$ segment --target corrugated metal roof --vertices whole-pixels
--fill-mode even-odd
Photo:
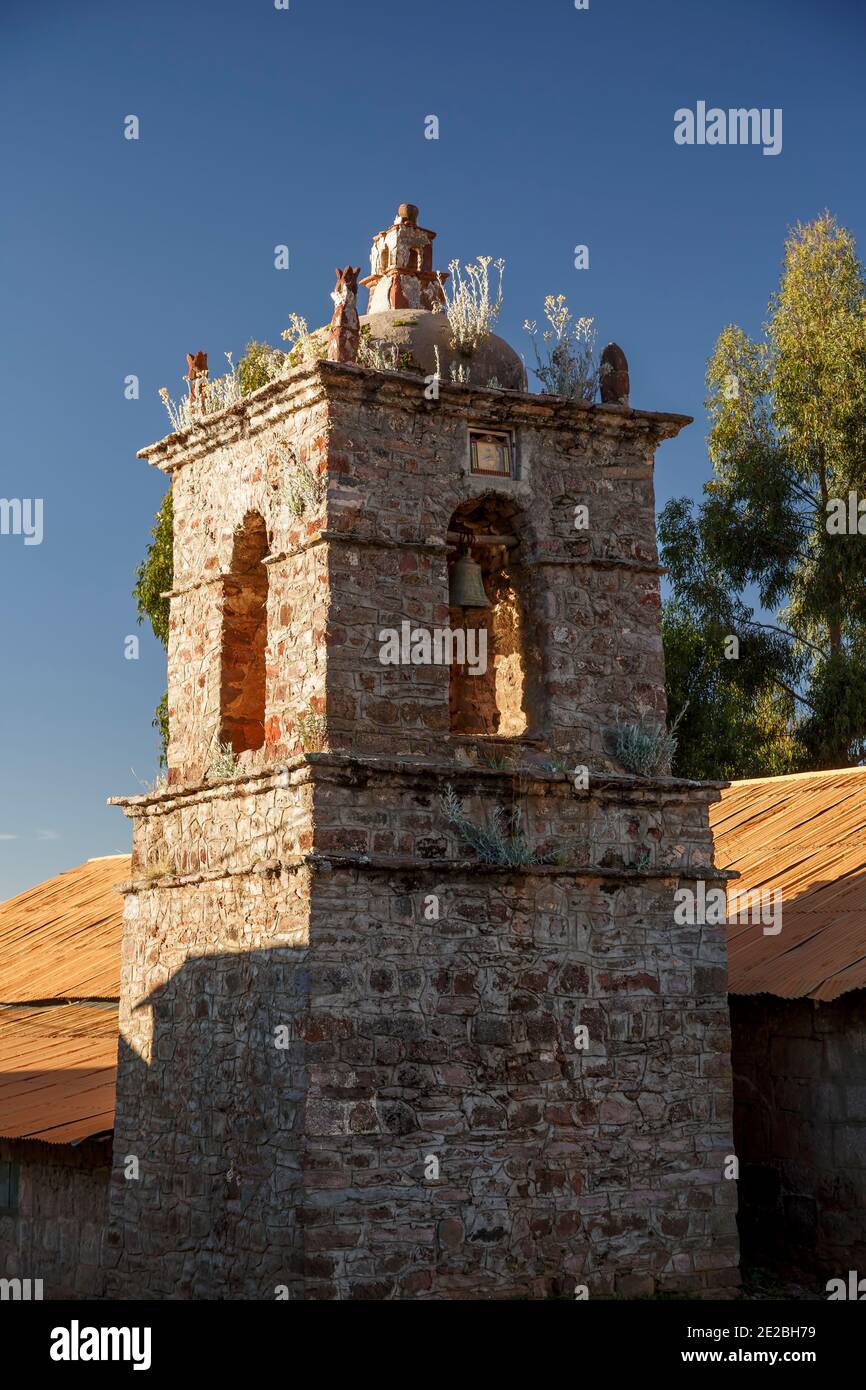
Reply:
[[[17,1006],[0,1006],[0,1136],[34,1138],[55,1143],[69,1143],[113,1128],[118,1034],[117,1004],[102,1004],[98,1006],[62,1005],[33,1009]]]
[[[0,904],[0,1003],[41,1001],[51,999],[118,998],[120,986],[120,949],[122,925],[122,900],[113,887],[131,875],[130,856],[122,855],[90,860]]]
[[[742,877],[729,885],[729,893],[779,890],[782,898],[782,931],[777,935],[764,935],[762,923],[728,923],[729,989],[732,994],[768,993],[785,998],[809,997],[829,1001],[848,991],[866,987],[866,767],[733,782],[710,811],[717,867],[738,871]]]
[[[0,905],[0,1135],[67,1143],[110,1129],[113,1125],[118,1031],[118,1006],[123,902],[113,886],[131,875],[129,855],[90,860]],[[99,1000],[95,1005],[73,1001]]]

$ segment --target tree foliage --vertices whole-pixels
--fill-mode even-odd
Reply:
[[[150,621],[155,637],[166,647],[168,642],[169,602],[163,595],[173,587],[173,548],[172,539],[173,517],[172,493],[170,488],[165,495],[156,516],[145,558],[137,570],[133,595],[136,600],[139,624],[146,619]]]
[[[137,570],[133,595],[136,601],[139,624],[148,619],[156,638],[167,648],[169,625],[169,600],[162,596],[173,587],[173,512],[172,493],[170,487],[163,499],[155,520],[145,558]],[[167,695],[164,695],[156,709],[153,726],[159,730],[161,744],[160,765],[165,765],[168,741],[168,724]]]
[[[679,719],[673,769],[676,775],[703,780],[724,780],[739,777],[779,775],[798,769],[803,753],[793,731],[794,701],[787,692],[765,681],[762,669],[754,663],[743,669],[724,657],[724,633],[710,633],[689,611],[672,601],[663,606],[662,626],[666,663],[668,707],[671,720]]]
[[[708,366],[709,454],[714,473],[698,508],[688,499],[673,499],[662,511],[659,530],[661,555],[673,583],[674,605],[666,618],[666,647],[673,708],[691,681],[693,706],[680,729],[679,767],[713,767],[733,776],[783,770],[787,759],[801,768],[856,764],[866,753],[866,569],[863,535],[828,531],[828,503],[854,492],[866,498],[866,283],[851,235],[826,213],[812,223],[796,226],[787,239],[780,288],[770,301],[764,339],[755,342],[734,324],[721,332]],[[728,636],[738,637],[739,658],[725,661],[723,644]],[[683,664],[689,651],[699,673],[689,675]]]

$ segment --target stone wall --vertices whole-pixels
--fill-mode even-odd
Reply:
[[[302,1067],[291,1053],[277,1046],[277,1030],[302,1015],[309,990],[303,943],[307,940],[305,875],[301,873],[277,879],[239,875],[168,890],[148,889],[128,900],[137,904],[133,930],[125,933],[114,1165],[105,1253],[109,1297],[198,1298],[273,1298],[276,1285],[294,1278],[304,1089]],[[123,1165],[130,1155],[140,1160],[137,1176],[128,1179]]]
[[[120,801],[134,821],[132,869],[139,884],[200,874],[263,872],[279,864],[300,862],[310,850],[321,856],[383,856],[392,861],[464,860],[471,856],[444,814],[441,795],[451,785],[469,817],[480,825],[489,824],[497,808],[507,815],[519,806],[527,840],[541,853],[554,855],[573,870],[675,871],[687,876],[707,876],[712,867],[712,842],[706,806],[718,796],[717,786],[667,778],[652,782],[628,775],[595,774],[587,791],[575,791],[569,777],[529,763],[517,773],[431,759],[393,760],[327,752],[296,756],[273,770]]]
[[[294,718],[311,703],[324,707],[324,663],[317,658],[324,637],[327,557],[323,547],[309,548],[310,533],[319,534],[324,514],[298,517],[289,503],[288,478],[298,466],[315,479],[324,470],[328,411],[317,382],[303,375],[280,395],[261,391],[255,401],[223,414],[214,426],[200,426],[187,433],[182,466],[170,460],[165,465],[172,478],[174,521],[174,573],[168,643],[169,777],[172,783],[196,781],[205,775],[221,730],[223,614],[232,574],[236,538],[250,514],[263,518],[271,551],[267,568],[266,728],[262,747],[243,754],[244,766],[251,770],[268,764],[296,741]]]
[[[308,1073],[304,1213],[306,1297],[545,1297],[587,1286],[590,1296],[729,1289],[736,1284],[735,1190],[720,1177],[730,1131],[729,1079],[724,1063],[728,1021],[717,993],[721,943],[670,934],[670,883],[628,883],[563,876],[558,870],[488,875],[430,869],[400,876],[343,870],[316,881],[311,932],[321,982],[304,1027]],[[575,1027],[589,1030],[586,1050],[575,1046]],[[439,920],[426,920],[432,894],[439,905]]]
[[[592,1296],[684,1289],[713,1294],[736,1286],[735,1185],[722,1179],[723,1159],[732,1151],[723,930],[673,924],[673,890],[712,872],[705,806],[715,789],[614,777],[578,795],[565,777],[523,777],[517,786],[531,843],[562,839],[572,865],[480,870],[446,821],[439,799],[444,768],[321,755],[296,759],[279,774],[130,802],[139,865],[181,852],[202,869],[127,885],[121,1012],[122,1038],[109,1253],[112,1296],[273,1298],[280,1285],[294,1298],[545,1296],[586,1283]],[[451,769],[455,789],[476,821],[513,802],[516,780],[503,772]],[[309,808],[310,852],[298,852],[299,807]],[[143,1160],[138,1182],[124,1179],[121,1161],[131,1153]],[[587,1047],[575,1046],[579,1026],[588,1029]],[[252,868],[251,846],[269,851]]]
[[[731,997],[736,1151],[740,1160],[740,1230],[744,1254],[753,1263],[845,1278],[850,1268],[866,1269],[866,992],[860,990],[823,1004],[806,999],[786,1000],[767,995]]]
[[[664,685],[652,472],[655,446],[678,432],[687,418],[522,394],[441,385],[439,401],[426,401],[419,377],[321,362],[294,371],[221,416],[143,451],[145,456],[172,476],[175,524],[175,571],[169,642],[170,778],[173,784],[198,781],[208,766],[220,724],[222,614],[236,535],[250,512],[263,517],[269,541],[266,737],[262,748],[242,754],[242,769],[254,772],[299,750],[298,716],[309,708],[327,716],[333,736],[360,752],[428,754],[449,732],[449,667],[389,667],[380,661],[380,634],[406,621],[429,628],[448,624],[448,529],[451,518],[471,500],[487,498],[508,509],[519,546],[520,596],[532,645],[526,660],[533,689],[527,735],[597,765],[610,764],[609,730],[617,719],[664,715]],[[518,476],[508,479],[469,475],[469,428],[511,429]],[[324,495],[298,516],[288,502],[298,466],[323,483]],[[575,529],[577,506],[588,508],[588,529]]]
[[[111,1143],[89,1140],[75,1146],[49,1144],[37,1141],[0,1139],[0,1161],[13,1160],[19,1167],[18,1210],[15,1215],[0,1215],[0,1278],[42,1279],[44,1300],[100,1298],[105,1282],[99,1254],[107,1215],[107,1200],[111,1163]]]
[[[572,752],[598,767],[609,753],[605,735],[617,718],[635,717],[642,707],[658,718],[664,714],[664,689],[652,472],[653,452],[659,440],[677,432],[684,417],[658,417],[613,407],[587,407],[518,393],[442,388],[439,402],[419,402],[419,386],[383,377],[374,386],[361,376],[327,380],[330,402],[328,527],[331,640],[328,645],[328,707],[335,737],[351,735],[352,747],[373,752],[430,753],[449,734],[448,668],[384,667],[379,660],[379,633],[399,629],[403,620],[428,628],[449,623],[446,537],[452,516],[471,499],[488,499],[509,509],[518,550],[526,631],[532,636],[526,663],[533,684],[526,733],[553,749]],[[514,431],[517,476],[513,480],[469,474],[469,427],[478,425]],[[575,528],[575,506],[588,507],[589,529]]]
[[[106,1253],[113,1296],[176,1298],[490,1298],[570,1293],[729,1292],[736,1284],[735,1186],[721,1176],[732,1147],[723,929],[676,925],[672,897],[677,886],[717,881],[706,809],[717,787],[625,775],[610,751],[615,722],[665,712],[652,475],[653,452],[686,418],[443,383],[433,402],[419,377],[319,362],[298,368],[226,413],[144,452],[173,478],[176,564],[169,650],[169,788],[121,803],[133,822],[133,881],[126,886],[117,1121]],[[386,665],[380,658],[383,631],[448,625],[450,532],[481,518],[520,633],[497,653],[510,738],[489,740],[452,725],[449,665]],[[265,742],[241,752],[236,774],[203,781],[219,726],[224,611],[252,614],[261,594],[235,591],[238,534],[262,534],[268,539]],[[475,827],[507,824],[518,809],[531,854],[512,867],[481,864],[441,800],[449,784]],[[469,428],[511,430],[517,470],[509,479],[469,475]],[[303,712],[326,717],[326,753],[300,728]],[[307,504],[287,506],[298,468],[306,468]],[[139,1177],[124,1176],[127,1156],[140,1158]],[[576,508],[588,508],[589,528],[575,527]]]

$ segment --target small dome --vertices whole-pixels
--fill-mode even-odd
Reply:
[[[495,335],[488,336],[471,356],[465,357],[450,347],[451,334],[446,313],[419,309],[391,309],[360,316],[361,328],[368,326],[373,339],[395,344],[399,350],[411,353],[411,367],[427,375],[435,374],[437,368],[435,348],[439,350],[439,367],[443,384],[451,383],[451,363],[468,368],[470,384],[486,388],[491,383],[501,388],[523,391],[527,390],[525,369],[521,359],[505,340]]]

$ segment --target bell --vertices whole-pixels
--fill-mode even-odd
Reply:
[[[485,609],[491,606],[484,587],[480,565],[472,560],[468,551],[459,555],[451,569],[449,585],[449,606],[465,609]]]

